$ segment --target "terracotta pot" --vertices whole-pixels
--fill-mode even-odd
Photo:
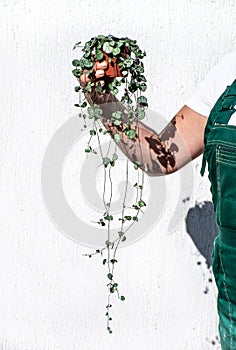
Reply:
[[[113,78],[118,77],[122,77],[122,75],[120,71],[120,68],[116,62],[116,58],[112,58],[111,61],[112,62],[109,62],[107,54],[104,53],[105,58],[107,63],[107,68],[105,70],[105,75],[108,77]]]
[[[104,54],[107,64],[107,68],[105,71],[105,76],[109,77],[110,78],[121,77],[123,76],[120,70],[120,68],[116,62],[116,58],[112,58],[110,63],[108,57],[108,55],[104,52],[102,53]],[[125,58],[129,52],[129,51],[126,47],[125,49],[122,53],[121,51],[121,56]]]

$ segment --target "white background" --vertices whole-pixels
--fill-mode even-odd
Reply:
[[[89,250],[75,243],[62,235],[49,219],[42,200],[40,178],[42,160],[46,147],[54,133],[62,124],[77,112],[74,106],[77,96],[73,89],[77,82],[71,73],[71,62],[75,57],[72,47],[78,41],[85,42],[95,35],[111,33],[116,36],[128,36],[137,40],[141,48],[146,50],[145,66],[148,83],[147,95],[152,108],[170,120],[193,92],[208,71],[226,53],[235,48],[235,2],[231,0],[127,1],[56,0],[48,1],[0,0],[1,74],[1,130],[0,185],[1,198],[0,265],[0,348],[6,350],[100,350],[104,349],[157,350],[200,350],[217,349],[210,344],[217,334],[216,288],[213,283],[208,294],[203,293],[210,274],[191,239],[186,232],[184,223],[171,236],[154,229],[142,239],[118,252],[119,264],[116,271],[121,291],[127,297],[123,303],[114,297],[112,311],[112,336],[106,330],[105,306],[107,301],[106,287],[106,271],[99,258],[87,259],[81,255]],[[201,157],[193,162],[195,178],[194,194],[191,198],[191,205],[211,198],[207,176],[199,178]],[[201,266],[196,265],[199,260],[203,262]]]

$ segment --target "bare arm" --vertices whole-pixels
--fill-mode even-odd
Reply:
[[[206,117],[194,111],[187,106],[183,106],[162,131],[158,134],[142,122],[137,117],[131,125],[131,128],[136,130],[137,137],[132,141],[123,132],[127,125],[123,122],[120,126],[116,126],[110,121],[111,113],[115,110],[124,110],[124,106],[111,94],[101,95],[97,93],[91,94],[86,94],[87,99],[90,103],[94,102],[100,105],[104,112],[101,118],[103,124],[113,138],[115,133],[119,133],[121,137],[121,141],[116,144],[126,156],[133,162],[138,161],[142,163],[141,168],[150,176],[156,176],[169,174],[175,172],[189,162],[197,157],[203,152],[204,144],[204,131],[207,119]],[[95,67],[96,73],[96,78],[101,79],[104,75],[104,62],[100,63],[97,62]],[[80,81],[85,86],[88,80],[85,75]]]

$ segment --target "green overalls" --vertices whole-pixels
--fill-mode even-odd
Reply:
[[[219,233],[215,240],[212,255],[212,268],[218,290],[217,302],[217,306],[219,317],[219,333],[221,342],[222,350],[236,350],[236,126],[227,124],[231,116],[236,110],[236,78],[231,86],[227,86],[226,90],[217,101],[210,114],[205,128],[204,139],[204,148],[201,174],[203,177],[207,160],[208,164],[208,177],[211,183],[211,190],[214,209],[216,216],[216,221]]]

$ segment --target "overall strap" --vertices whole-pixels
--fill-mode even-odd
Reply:
[[[206,143],[210,132],[215,123],[224,124],[228,124],[228,122],[232,114],[236,111],[235,109],[236,101],[235,103],[236,93],[236,78],[233,83],[229,86],[227,86],[225,90],[219,98],[211,111],[205,128],[204,135],[204,150],[203,155],[202,166],[200,172],[201,176],[203,176],[204,175],[207,157]]]
[[[220,110],[218,111],[215,122],[219,123],[220,124],[228,124],[230,118],[233,113],[236,112],[236,78],[230,87],[229,85],[222,97],[222,105]]]

